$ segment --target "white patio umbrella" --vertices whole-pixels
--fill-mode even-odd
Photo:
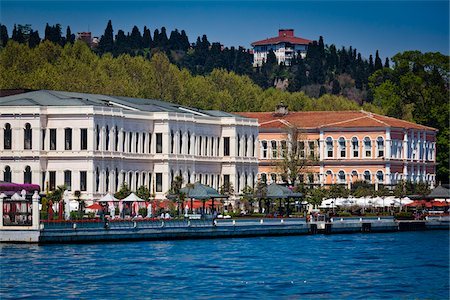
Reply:
[[[140,198],[136,195],[133,193],[132,193],[124,199],[121,201],[126,202],[144,202],[146,201]]]
[[[98,201],[99,202],[118,202],[119,200],[109,193],[107,194]]]

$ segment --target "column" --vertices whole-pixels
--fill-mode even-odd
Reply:
[[[40,221],[39,216],[39,202],[40,196],[39,196],[37,191],[34,191],[34,193],[32,197],[32,228],[38,230],[39,228]],[[3,226],[3,198],[0,197],[1,201],[0,202],[1,206],[0,211],[0,219]]]

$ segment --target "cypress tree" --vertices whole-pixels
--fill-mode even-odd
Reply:
[[[369,57],[369,62],[368,69],[369,75],[368,73],[369,77],[374,71],[374,67],[373,58],[371,54]]]
[[[154,30],[153,39],[153,47],[158,48],[156,47],[160,47],[160,37],[159,30],[157,29]]]
[[[114,49],[114,56],[117,56],[121,54],[127,53],[129,52],[129,48],[128,39],[123,30],[118,30],[118,32],[115,38]]]
[[[39,36],[39,35],[38,31],[35,31],[31,30],[30,32],[30,36],[28,42],[28,44],[30,48],[34,48],[34,47],[38,46],[41,40]]]
[[[267,55],[266,62],[265,61],[266,65],[272,66],[270,67],[277,65],[277,61],[275,53],[274,54],[273,50],[270,50]]]
[[[379,56],[379,53],[377,49],[376,54],[374,67],[375,71],[383,68],[382,62]]]
[[[185,31],[183,29],[181,32],[181,50],[187,51],[190,47],[189,39],[188,38]]]
[[[163,26],[161,29],[161,32],[159,36],[159,41],[160,47],[164,48],[168,46],[168,39],[165,26],[164,28]]]
[[[17,27],[15,24],[13,29],[12,36],[12,40],[13,40],[19,43],[23,43],[25,42],[25,38],[20,28],[17,28]]]
[[[134,26],[131,33],[129,40],[129,45],[131,49],[138,49],[142,48],[142,37],[140,32],[137,26]]]
[[[142,44],[143,48],[151,48],[152,43],[152,39],[150,30],[145,26],[144,27],[144,28],[142,40]]]
[[[71,33],[71,31],[70,26],[67,26],[66,33],[66,42],[69,43],[73,44],[75,40],[75,35]]]
[[[385,65],[384,63],[384,68],[390,68],[389,58],[387,57],[386,56]]]
[[[7,28],[5,25],[0,25],[0,45],[3,47],[5,47],[7,43],[9,38]]]
[[[114,47],[113,30],[111,20],[109,20],[106,28],[103,35],[101,36],[98,47],[100,54],[103,54],[108,52],[112,52]]]

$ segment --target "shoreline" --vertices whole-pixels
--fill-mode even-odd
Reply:
[[[329,221],[307,222],[303,219],[263,219],[225,220],[221,219],[211,220],[118,220],[102,222],[90,222],[70,221],[50,223],[41,223],[39,229],[28,230],[19,228],[11,228],[0,230],[0,243],[26,243],[43,244],[76,243],[112,242],[123,241],[207,239],[243,237],[327,234],[396,232],[409,231],[444,230],[449,230],[450,216],[429,218],[425,220],[395,220],[391,217],[367,218],[338,218]]]

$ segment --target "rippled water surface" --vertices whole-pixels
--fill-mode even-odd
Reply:
[[[359,298],[374,299],[384,298],[397,299],[449,299],[449,233],[445,231],[395,233],[299,236],[291,237],[272,237],[201,240],[107,243],[68,245],[0,245],[0,298],[82,299],[111,298],[144,298],[161,299],[186,298],[295,299],[316,298],[351,299]]]

